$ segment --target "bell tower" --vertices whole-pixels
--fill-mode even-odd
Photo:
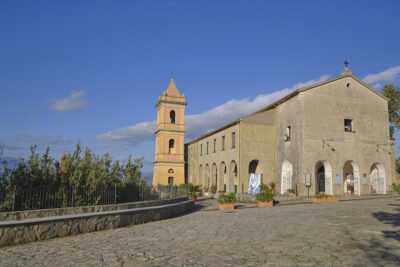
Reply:
[[[159,98],[156,106],[157,110],[156,146],[155,151],[155,157],[153,175],[153,186],[162,185],[179,185],[185,183],[184,174],[184,118],[186,102],[185,97],[180,94],[172,78],[168,87],[164,93]]]

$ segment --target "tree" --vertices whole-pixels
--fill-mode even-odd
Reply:
[[[400,129],[400,88],[399,88],[392,84],[386,84],[382,89],[382,91],[383,95],[389,99],[388,104],[389,119],[390,127],[390,137],[393,138],[395,129]]]

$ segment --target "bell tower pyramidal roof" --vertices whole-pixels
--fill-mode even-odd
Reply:
[[[178,89],[175,84],[174,79],[171,79],[169,84],[167,88],[164,93],[160,96],[158,101],[157,106],[161,103],[165,103],[176,104],[186,105],[186,101],[184,95],[181,95]]]
[[[181,96],[174,82],[174,79],[171,79],[167,89],[165,93],[169,96],[173,96],[176,97]]]

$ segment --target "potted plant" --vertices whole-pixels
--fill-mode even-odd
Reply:
[[[264,207],[273,206],[274,200],[273,196],[274,196],[272,189],[269,185],[263,184],[261,184],[260,187],[260,193],[257,193],[256,195],[256,199],[258,202],[258,206],[260,207]]]
[[[233,193],[221,193],[218,198],[219,204],[219,209],[222,210],[232,210],[235,208],[236,194],[232,192]]]
[[[289,196],[295,196],[295,190],[293,189],[288,189],[287,191]]]
[[[194,201],[196,201],[200,192],[201,185],[195,185],[191,183],[190,183],[186,185],[187,195]]]
[[[337,197],[336,196],[328,195],[324,193],[320,193],[316,195],[315,195],[313,199],[313,203],[319,204],[320,203],[334,202],[338,202],[339,201]]]
[[[273,195],[276,195],[276,184],[273,182],[272,181],[269,185],[270,188]]]

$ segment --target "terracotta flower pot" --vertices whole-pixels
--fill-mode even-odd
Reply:
[[[293,196],[291,197],[295,196],[295,193],[294,192],[288,192],[288,196]]]
[[[319,204],[322,203],[333,202],[337,202],[339,201],[337,197],[335,196],[330,196],[326,197],[318,198],[314,197],[313,199],[313,203]]]
[[[219,210],[234,210],[235,208],[235,204],[233,203],[220,203],[219,206]]]
[[[258,203],[259,208],[260,207],[272,207],[273,205],[273,201],[264,202],[260,201]]]
[[[192,195],[191,198],[193,201],[197,201],[198,198],[197,195]]]
[[[337,202],[340,200],[335,196],[331,196],[327,197],[327,202]]]

